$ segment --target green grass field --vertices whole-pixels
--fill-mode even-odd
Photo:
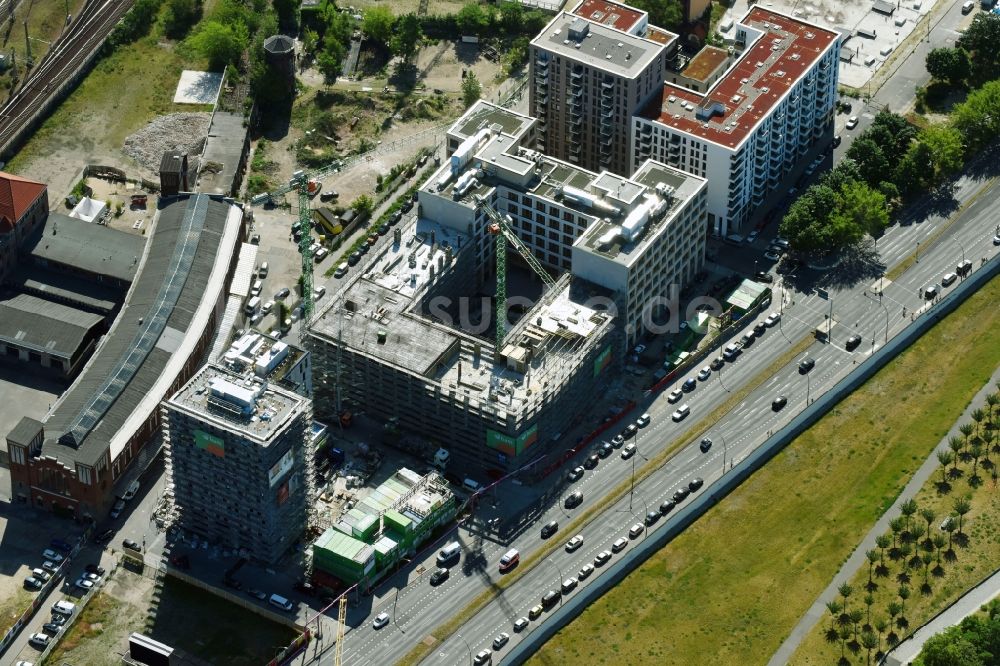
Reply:
[[[764,664],[881,513],[892,501],[1000,362],[1000,345],[996,344],[996,330],[1000,330],[1000,279],[995,279],[796,440],[764,468],[558,634],[530,662],[537,665],[571,663]],[[942,360],[941,349],[963,350]]]

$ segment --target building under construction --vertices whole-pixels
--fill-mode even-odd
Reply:
[[[671,284],[684,285],[701,268],[705,243],[704,180],[655,162],[645,163],[631,180],[603,171],[600,175],[542,155],[521,145],[532,136],[534,119],[479,101],[447,133],[451,156],[419,191],[417,214],[394,229],[392,238],[311,321],[304,345],[313,353],[316,412],[331,415],[351,406],[429,440],[438,451],[435,461],[454,473],[484,480],[516,469],[565,444],[559,440],[583,414],[591,414],[621,353],[636,337],[642,302]],[[508,296],[518,277],[534,273],[544,285],[540,295],[536,284]],[[512,264],[531,269],[507,276],[507,243]]]

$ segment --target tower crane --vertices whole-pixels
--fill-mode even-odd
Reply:
[[[341,666],[342,662],[342,653],[346,622],[347,596],[345,592],[340,598],[338,612],[338,624],[335,649],[335,656],[334,660],[335,666]]]
[[[313,262],[311,248],[312,235],[309,231],[311,227],[309,196],[306,178],[302,177],[298,181],[299,201],[299,226],[301,233],[299,248],[302,265],[301,279],[302,299],[302,322],[308,321],[313,311]]]
[[[475,195],[475,201],[484,209],[491,221],[488,230],[496,239],[496,305],[495,309],[496,323],[495,331],[496,341],[496,352],[500,353],[506,332],[506,249],[508,241],[547,287],[555,287],[555,281],[511,228],[512,221],[509,216],[502,216],[481,195]]]

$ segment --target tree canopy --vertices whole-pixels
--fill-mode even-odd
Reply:
[[[1000,42],[1000,16],[987,12],[981,12],[976,14],[972,22],[957,42],[957,46],[964,49],[971,54],[971,77],[976,84],[980,84],[1000,78],[1000,51],[997,47]]]
[[[488,31],[493,18],[492,13],[485,11],[481,5],[476,2],[465,4],[456,15],[456,24],[461,35],[472,35],[481,36],[486,35]]]
[[[395,33],[391,39],[389,45],[392,52],[409,62],[415,54],[417,47],[422,35],[422,31],[419,19],[415,14],[410,13],[402,16],[397,20]]]
[[[649,23],[676,32],[681,28],[684,21],[683,6],[680,0],[638,0],[630,4],[635,7],[649,12]]]
[[[368,38],[384,44],[388,44],[393,34],[393,29],[395,21],[395,17],[390,9],[384,6],[373,6],[365,9],[363,13],[362,30]]]
[[[481,84],[475,74],[470,71],[464,79],[461,86],[463,94],[463,100],[467,108],[480,99],[482,90]]]
[[[967,79],[971,72],[968,54],[963,48],[937,48],[929,52],[925,61],[926,70],[934,78],[952,85],[960,85]]]
[[[216,20],[210,20],[202,23],[197,31],[188,40],[192,48],[208,60],[212,68],[221,68],[229,64],[234,64],[238,62],[249,41],[247,26],[243,23],[238,21],[231,24],[224,24]]]
[[[951,627],[927,640],[917,658],[914,662],[915,666],[987,666],[997,663],[1000,652],[1000,615],[997,611],[1000,607],[996,601],[990,603],[986,615],[974,615],[964,618],[958,626]]]
[[[992,142],[1000,132],[1000,81],[991,81],[969,94],[965,102],[956,105],[951,115],[952,126],[960,132],[968,149],[975,152]]]

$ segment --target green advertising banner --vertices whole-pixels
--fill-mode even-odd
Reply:
[[[596,377],[607,367],[611,360],[611,345],[609,344],[596,358],[594,362],[594,371],[593,376]]]
[[[208,452],[218,457],[225,457],[225,450],[224,441],[220,438],[211,434],[195,429],[194,432],[195,446],[200,449]]]
[[[536,423],[516,437],[502,433],[487,428],[487,446],[494,449],[502,452],[509,456],[514,456],[519,455],[522,451],[536,442],[538,438],[537,431],[537,425]]]

